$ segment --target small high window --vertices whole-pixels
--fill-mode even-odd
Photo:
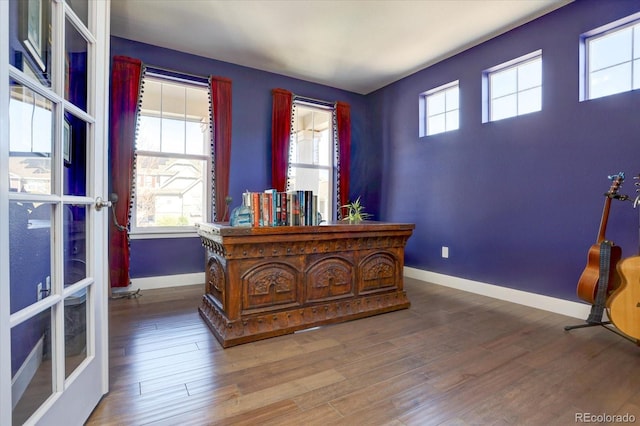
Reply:
[[[488,121],[494,121],[538,111],[542,109],[542,51],[538,51],[493,68],[485,72],[485,82],[488,87]]]
[[[423,93],[420,100],[421,106],[421,127],[420,136],[427,136],[449,131],[456,130],[459,128],[459,82],[455,81],[433,89]]]
[[[640,88],[640,21],[636,20],[630,23],[592,35],[584,39],[586,54],[586,99],[593,99],[618,93],[630,91]]]

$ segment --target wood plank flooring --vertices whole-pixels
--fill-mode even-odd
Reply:
[[[196,312],[203,286],[144,291],[142,298],[110,300],[110,393],[105,396],[86,424],[90,425],[413,425],[573,425],[579,415],[632,415],[640,422],[640,347],[599,326],[567,332],[562,327],[582,321],[547,312],[406,278],[405,287],[412,305],[410,309],[224,349],[218,344]]]

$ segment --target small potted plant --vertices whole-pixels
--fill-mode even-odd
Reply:
[[[359,223],[363,221],[368,219],[371,215],[364,212],[364,206],[360,202],[360,196],[356,200],[340,207],[347,209],[347,215],[341,220],[349,221],[349,223]]]

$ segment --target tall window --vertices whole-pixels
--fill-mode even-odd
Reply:
[[[426,133],[421,132],[420,136],[431,135],[458,129],[459,127],[459,82],[455,81],[446,85],[433,89],[422,94],[421,99],[421,110],[425,111],[421,115],[425,121],[424,125],[426,129]]]
[[[290,149],[290,164],[288,178],[288,190],[312,190],[318,197],[318,211],[322,216],[322,220],[334,220],[335,204],[334,200],[335,196],[336,169],[334,160],[336,155],[334,140],[334,112],[333,108],[308,105],[298,101],[294,101],[293,124]]]
[[[132,214],[132,232],[161,232],[192,231],[195,223],[206,221],[209,189],[209,180],[211,152],[209,98],[207,86],[147,74],[144,78],[144,92],[142,97],[136,148],[134,203]]]
[[[489,121],[495,121],[510,117],[517,116],[542,110],[542,55],[541,50],[533,53],[494,68],[485,73],[488,83],[488,93]]]
[[[586,72],[587,78],[587,99],[593,99],[640,88],[640,20],[593,36],[585,39],[587,59],[587,68]]]

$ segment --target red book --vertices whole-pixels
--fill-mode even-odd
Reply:
[[[254,192],[252,194],[251,192],[252,206],[251,204],[252,210],[252,216],[253,226],[258,227],[256,226],[260,226],[261,217],[260,206],[260,193]]]

